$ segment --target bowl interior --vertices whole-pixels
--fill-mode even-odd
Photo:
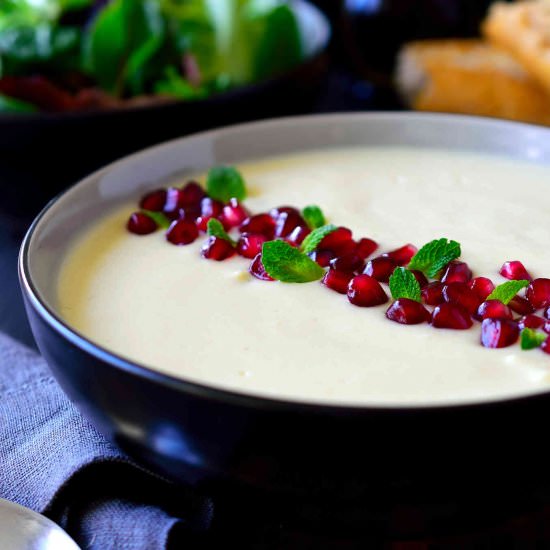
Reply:
[[[467,117],[402,113],[330,115],[279,119],[226,128],[172,141],[130,156],[103,169],[75,185],[51,203],[36,220],[27,237],[22,252],[22,271],[36,299],[56,318],[56,287],[59,267],[72,238],[82,227],[92,223],[100,214],[170,180],[183,175],[203,171],[215,164],[231,164],[263,157],[309,150],[338,147],[401,145],[406,146],[431,147],[497,154],[543,164],[550,164],[550,130],[532,126]]]

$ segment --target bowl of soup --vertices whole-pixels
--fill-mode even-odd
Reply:
[[[229,127],[168,142],[113,163],[81,181],[50,203],[31,226],[20,251],[19,270],[27,311],[38,346],[69,397],[104,434],[138,460],[161,474],[213,491],[226,486],[286,500],[285,508],[318,519],[321,509],[346,523],[371,527],[382,503],[411,499],[434,502],[428,495],[482,502],[485,495],[541,484],[545,442],[541,424],[550,407],[550,359],[545,350],[548,311],[544,296],[550,260],[543,252],[550,234],[545,214],[550,206],[550,131],[533,126],[468,117],[403,113],[373,113],[285,118]],[[490,300],[503,312],[492,316],[477,308]],[[183,191],[197,195],[198,212],[182,199]],[[438,265],[430,264],[437,255],[436,244],[448,254]],[[217,183],[231,180],[225,201]],[[461,298],[477,292],[475,308]],[[340,238],[345,241],[346,253],[334,253]],[[269,225],[259,244],[250,236],[262,232]],[[441,293],[439,299],[426,298],[432,289]],[[423,309],[418,320],[410,312]]]

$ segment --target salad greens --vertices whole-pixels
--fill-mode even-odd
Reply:
[[[302,41],[294,12],[288,4],[278,0],[1,0],[0,17],[0,94],[29,103],[29,89],[17,94],[21,81],[38,75],[72,97],[85,88],[98,88],[113,98],[123,99],[146,94],[160,94],[185,99],[201,98],[226,89],[267,78],[299,63],[303,57]],[[0,102],[0,111],[5,110],[10,103],[5,97]]]

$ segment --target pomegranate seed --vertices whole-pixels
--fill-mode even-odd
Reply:
[[[498,319],[488,318],[483,320],[481,328],[481,343],[484,347],[491,348],[501,348],[511,346],[518,340],[519,334],[519,329],[518,325],[515,321],[508,319],[500,318]]]
[[[418,324],[426,322],[430,319],[430,314],[426,308],[420,303],[410,299],[404,298],[400,298],[391,305],[386,312],[386,317],[391,320],[403,324]]]
[[[504,278],[511,280],[527,280],[532,281],[532,277],[527,271],[523,264],[519,261],[506,261],[502,266],[499,272]]]
[[[180,217],[181,212],[184,208],[183,190],[177,188],[171,187],[166,192],[166,200],[163,211],[172,220],[176,219]]]
[[[536,309],[544,308],[550,305],[550,279],[544,278],[539,278],[532,281],[527,288],[526,293],[526,297],[533,307]]]
[[[408,244],[396,249],[382,255],[384,257],[388,257],[395,261],[399,266],[404,266],[408,264],[412,258],[416,253],[418,249],[412,244]]]
[[[155,221],[145,214],[138,212],[134,212],[129,218],[127,224],[127,229],[132,233],[139,235],[144,235],[149,234],[157,230],[158,227]]]
[[[550,320],[550,307],[547,307],[544,311],[544,313],[543,314],[546,319]]]
[[[364,272],[365,274],[370,276],[381,282],[388,282],[391,275],[398,266],[396,261],[389,257],[381,256],[369,261],[366,265]]]
[[[475,292],[469,288],[467,284],[462,282],[453,282],[445,285],[442,292],[444,300],[449,303],[453,303],[461,306],[472,315],[477,311],[481,301]]]
[[[309,254],[310,258],[318,263],[322,267],[328,267],[331,261],[334,257],[334,253],[329,250],[316,250]]]
[[[180,197],[181,204],[184,209],[199,209],[201,204],[202,199],[206,197],[206,194],[203,188],[197,183],[193,181],[190,181],[182,188],[181,193],[181,199]]]
[[[361,257],[356,254],[346,254],[348,255],[336,257],[330,261],[330,267],[335,270],[361,273],[365,267],[365,261]]]
[[[388,301],[388,297],[377,280],[365,274],[354,276],[349,283],[347,294],[349,301],[353,304],[362,307],[369,307],[379,305]]]
[[[519,326],[520,330],[527,328],[536,329],[543,328],[546,323],[545,319],[536,315],[530,314],[522,317],[517,321]]]
[[[486,300],[486,299],[492,292],[495,288],[495,286],[491,280],[485,277],[477,277],[468,282],[469,288],[475,292],[482,301]]]
[[[550,336],[541,344],[540,348],[544,353],[549,354],[550,354]]]
[[[167,193],[165,189],[158,189],[147,194],[142,198],[139,204],[142,209],[159,212],[163,210],[166,202]]]
[[[211,235],[201,248],[201,254],[204,258],[218,261],[222,261],[233,256],[236,253],[234,248],[226,239]]]
[[[275,281],[272,277],[268,275],[262,262],[261,253],[259,253],[254,259],[251,264],[249,268],[250,274],[259,279],[265,281]]]
[[[507,305],[515,312],[522,315],[526,315],[534,312],[535,310],[534,308],[528,300],[519,296],[514,296]]]
[[[259,234],[247,233],[243,233],[239,239],[237,247],[237,252],[242,256],[251,259],[255,258],[261,251],[263,243],[269,240],[263,235]]]
[[[474,315],[476,319],[481,320],[488,318],[504,318],[513,319],[512,310],[504,304],[498,300],[489,300],[482,303],[477,310],[476,314]]]
[[[429,284],[428,280],[422,272],[417,270],[411,270],[411,272],[414,276],[422,289],[423,288]]]
[[[311,231],[309,227],[301,226],[297,226],[285,239],[288,243],[294,246],[299,246],[304,240]]]
[[[228,230],[234,227],[240,226],[244,220],[248,218],[249,214],[245,208],[235,198],[231,198],[228,204],[224,206],[221,214],[219,218],[225,229]]]
[[[322,280],[322,283],[329,288],[341,294],[346,294],[348,291],[348,287],[351,280],[354,276],[354,274],[350,272],[337,270],[335,269],[329,269],[326,273]]]
[[[544,332],[550,334],[550,321],[548,322],[546,322],[543,328]]]
[[[431,305],[433,306],[438,305],[444,302],[443,291],[445,285],[437,281],[428,284],[421,290],[422,298],[427,305]]]
[[[431,324],[436,328],[445,328],[461,330],[469,329],[473,323],[467,310],[459,305],[445,302],[435,307],[432,313]]]
[[[223,204],[219,201],[209,198],[211,197],[206,197],[201,200],[200,207],[200,216],[197,218],[196,223],[200,231],[207,232],[207,227],[208,221],[213,218],[217,218],[222,212],[223,208]]]
[[[352,232],[347,228],[343,227],[339,227],[324,237],[319,244],[318,249],[325,250],[331,250],[337,255],[342,255],[353,252],[356,248],[356,244],[352,238]]]
[[[268,214],[264,213],[262,214],[254,215],[244,220],[239,229],[243,233],[251,233],[264,235],[268,240],[272,240],[274,238],[275,230],[275,220]]]
[[[300,212],[296,208],[288,206],[282,206],[280,207],[274,208],[270,210],[269,215],[276,221],[280,215],[284,213],[288,213],[295,214],[301,216]]]
[[[172,223],[166,233],[166,239],[171,243],[177,245],[186,245],[195,241],[198,236],[198,230],[196,224],[189,220],[183,218]]]
[[[356,243],[355,253],[364,260],[365,260],[378,248],[378,244],[374,241],[368,238],[362,238]]]
[[[472,273],[468,266],[465,262],[455,261],[451,261],[448,265],[440,281],[445,283],[458,282],[469,282],[472,278]]]

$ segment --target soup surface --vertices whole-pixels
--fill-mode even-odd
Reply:
[[[260,281],[247,274],[250,261],[238,256],[223,262],[206,261],[199,255],[204,236],[191,245],[177,247],[166,243],[162,230],[147,236],[132,236],[124,226],[139,200],[138,194],[131,204],[108,214],[77,236],[60,269],[57,304],[64,319],[89,339],[125,357],[174,376],[222,388],[292,400],[336,403],[393,405],[451,403],[496,399],[550,389],[550,357],[539,350],[522,351],[518,345],[502,349],[486,349],[479,344],[480,325],[466,331],[436,329],[428,325],[404,326],[385,319],[386,306],[359,308],[318,282],[299,284]],[[477,276],[489,276],[496,284],[505,281],[497,274],[504,261],[520,259],[535,277],[550,277],[550,220],[550,167],[471,153],[409,148],[361,148],[322,151],[240,164],[250,195],[244,204],[255,214],[280,205],[319,205],[331,223],[352,228],[355,238],[370,237],[381,245],[375,255],[410,242],[420,246],[436,238],[447,237],[462,243],[462,257]]]

